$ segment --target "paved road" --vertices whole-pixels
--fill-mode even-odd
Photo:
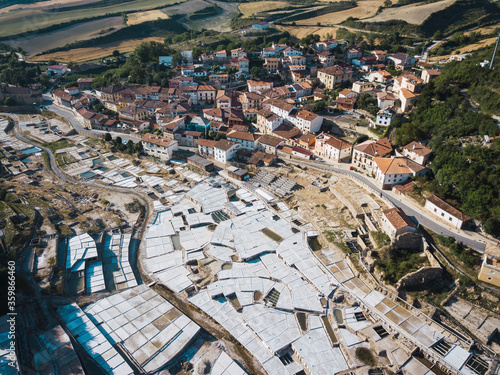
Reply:
[[[55,113],[67,119],[72,127],[80,134],[89,136],[96,135],[102,136],[107,132],[98,130],[85,128],[76,118],[71,110],[62,108],[54,104],[49,94],[43,94],[44,102],[47,110]],[[128,142],[128,140],[132,140],[135,143],[141,139],[139,137],[134,135],[115,132],[109,132],[114,137],[112,138],[121,137],[124,142]]]
[[[419,224],[439,234],[453,237],[459,242],[461,242],[475,250],[482,253],[485,249],[485,242],[470,237],[460,233],[458,230],[453,230],[449,227],[431,218],[428,214],[417,209],[413,206],[400,200],[390,191],[383,190],[376,186],[371,179],[357,172],[322,163],[304,162],[300,162],[301,165],[309,165],[324,170],[338,172],[346,174],[369,186],[387,199],[396,206],[402,208],[408,216],[413,217],[417,220]]]

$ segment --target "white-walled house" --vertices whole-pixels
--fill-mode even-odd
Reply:
[[[425,165],[429,158],[432,153],[432,150],[415,141],[413,141],[402,148],[403,155],[421,165]]]
[[[214,160],[223,163],[225,163],[233,158],[237,151],[241,147],[240,143],[229,141],[230,140],[220,139],[214,146]]]
[[[376,122],[375,124],[378,126],[385,126],[385,127],[389,126],[396,117],[396,111],[394,107],[388,107],[382,109],[377,113]]]
[[[228,134],[227,135],[227,140],[235,142],[240,143],[242,148],[250,150],[255,150],[257,147],[257,139],[258,137],[253,133],[238,131],[233,131]]]
[[[417,227],[414,222],[410,219],[402,209],[398,207],[396,207],[383,211],[382,220],[381,219],[382,228],[387,235],[393,240],[398,236],[405,233],[414,233],[417,231]]]
[[[388,155],[392,153],[392,146],[387,138],[383,138],[376,141],[374,140],[368,140],[357,145],[353,149],[352,161],[353,165],[371,173],[374,167],[373,163],[373,159],[377,157],[383,157]]]
[[[374,159],[374,167],[373,172],[375,175],[376,183],[383,189],[390,189],[395,185],[402,183],[413,177],[424,176],[428,171],[428,169],[404,157],[383,158],[378,157]]]
[[[349,160],[351,157],[353,146],[352,144],[342,139],[330,135],[328,134],[322,133],[316,137],[315,146],[315,154],[323,158],[335,161]]]
[[[458,229],[466,227],[470,222],[471,218],[449,204],[440,198],[434,195],[432,195],[426,199],[425,208],[432,212],[436,216],[447,222],[452,226]]]
[[[146,154],[157,158],[164,161],[170,160],[172,156],[173,152],[178,150],[178,142],[172,139],[151,134],[152,133],[146,133],[141,140],[144,150]]]

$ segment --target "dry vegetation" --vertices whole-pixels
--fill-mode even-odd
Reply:
[[[149,11],[133,13],[128,15],[128,20],[127,25],[134,25],[139,24],[144,22],[153,21],[159,19],[167,19],[168,17],[169,16],[162,11],[160,10],[151,10]]]
[[[442,10],[455,2],[457,0],[443,0],[438,2],[421,5],[417,3],[405,6],[393,8],[386,8],[378,15],[366,21],[371,22],[381,22],[396,19],[403,20],[412,24],[420,24],[428,18],[433,13]]]
[[[383,5],[384,0],[362,0],[358,2],[358,6],[354,8],[342,11],[331,13],[308,19],[298,21],[297,23],[302,24],[317,24],[317,22],[326,25],[335,25],[339,24],[344,21],[349,17],[357,18],[362,19],[366,18],[371,17],[376,13],[379,7]]]
[[[17,10],[31,10],[40,9],[59,8],[62,4],[62,0],[47,0],[39,2],[30,4],[18,4],[3,8],[0,9],[0,14],[9,12]],[[84,4],[90,4],[100,0],[75,0],[71,1],[71,0],[68,1],[64,0],[64,6],[74,6]]]
[[[7,44],[13,47],[21,47],[30,56],[77,41],[90,39],[105,35],[110,32],[113,32],[123,27],[122,21],[122,17],[111,17],[105,19],[97,20],[75,25],[50,33],[41,34],[14,40],[5,41]]]
[[[310,34],[317,34],[321,36],[319,37],[325,38],[327,34],[331,34],[334,39],[336,37],[336,33],[339,28],[337,27],[324,27],[290,26],[283,26],[279,25],[281,26],[277,26],[279,30],[286,31],[297,38],[300,39]]]
[[[490,38],[484,39],[472,44],[454,50],[451,54],[439,56],[434,56],[430,57],[429,61],[432,62],[436,62],[445,59],[447,59],[453,55],[455,55],[461,53],[465,53],[474,51],[481,48],[486,47],[495,43],[497,37],[494,37]]]
[[[84,48],[80,48],[37,56],[31,59],[31,61],[36,61],[41,62],[53,59],[59,62],[72,62],[77,63],[97,60],[112,55],[114,50],[118,50],[123,53],[132,52],[141,42],[150,41],[161,41],[164,39],[157,37],[150,37],[152,38],[136,39],[117,43],[113,43],[96,47]]]
[[[240,4],[238,8],[244,17],[249,17],[257,14],[263,12],[281,8],[291,5],[285,1],[260,1],[258,2],[244,3]]]
[[[47,12],[39,10],[26,10],[0,14],[0,23],[2,26],[0,29],[0,37],[10,35],[21,32],[31,31],[57,24],[85,18],[89,18],[108,14],[126,12],[146,10],[174,3],[182,0],[140,0],[104,7],[80,9],[76,10],[53,12]]]

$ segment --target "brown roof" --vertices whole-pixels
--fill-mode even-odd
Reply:
[[[218,141],[203,139],[199,139],[201,140],[198,140],[197,144],[201,146],[212,148],[214,148],[214,147],[217,142]]]
[[[263,135],[258,138],[258,142],[263,144],[275,147],[277,147],[283,140],[279,138],[273,136],[267,135]]]
[[[269,105],[277,107],[286,111],[291,111],[294,107],[294,105],[287,102],[283,100],[275,99],[270,99],[265,102],[269,104]]]
[[[159,136],[158,135],[154,135],[150,133],[147,133],[142,137],[141,141],[144,142],[154,144],[159,146],[168,147],[172,140],[168,138]]]
[[[463,221],[467,221],[471,219],[470,217],[464,214],[460,211],[443,200],[435,195],[432,195],[426,199],[430,202],[451,215]]]
[[[256,137],[254,133],[245,132],[239,131],[233,131],[227,135],[228,138],[241,139],[241,140],[252,141],[252,142],[256,140]]]
[[[305,110],[301,110],[297,115],[298,118],[301,118],[308,121],[313,121],[316,117],[317,119],[318,115],[308,111]]]
[[[218,141],[217,142],[214,146],[214,148],[217,148],[225,151],[229,150],[232,146],[236,144],[236,142],[229,141],[224,139],[222,139]]]
[[[346,68],[347,69],[344,69],[337,65],[335,65],[333,66],[321,69],[320,69],[317,71],[323,72],[329,75],[341,75],[345,74],[352,73],[352,71]]]
[[[408,180],[404,182],[395,186],[394,185],[394,190],[395,190],[405,195],[412,191],[413,191],[413,187],[415,186],[415,182],[410,180]]]
[[[390,154],[392,151],[392,147],[390,143],[387,138],[383,138],[376,141],[376,142],[372,140],[366,141],[354,147],[357,150],[363,152],[372,156],[382,156]]]
[[[336,149],[343,150],[341,149],[351,148],[353,145],[351,143],[336,137],[331,137],[325,142],[329,145],[335,148]]]
[[[415,141],[414,141],[403,147],[403,149],[406,149],[417,154],[421,156],[426,156],[432,153],[432,150]]]
[[[408,226],[413,228],[417,228],[415,224],[406,214],[400,207],[395,207],[384,211],[383,212],[384,215],[391,224],[396,230],[401,229]]]
[[[388,158],[377,157],[373,160],[384,175],[405,174],[411,174],[422,171],[426,168],[416,163],[411,160],[404,157]]]

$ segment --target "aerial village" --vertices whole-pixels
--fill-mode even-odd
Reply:
[[[398,148],[385,133],[394,121],[404,122],[418,101],[422,88],[441,73],[437,67],[400,52],[390,55],[383,51],[365,51],[344,41],[326,40],[307,45],[277,44],[263,48],[258,57],[265,62],[259,71],[249,69],[252,57],[243,48],[206,53],[195,59],[191,51],[183,51],[181,64],[174,66],[172,56],[160,56],[158,62],[177,71],[166,87],[124,84],[95,88],[92,78],[79,78],[75,87],[62,87],[70,68],[64,64],[48,66],[55,85],[42,94],[41,87],[0,86],[0,100],[11,97],[19,104],[36,105],[38,113],[0,115],[1,178],[9,181],[3,204],[9,212],[2,220],[2,250],[29,245],[19,258],[20,268],[39,289],[18,298],[25,308],[18,326],[17,368],[8,367],[8,316],[0,319],[0,373],[75,374],[213,374],[217,375],[427,374],[481,375],[498,373],[499,329],[497,289],[500,285],[499,243],[472,230],[474,220],[437,195],[415,198],[416,180],[428,173],[433,150],[424,142],[412,141]],[[438,310],[425,300],[427,290],[454,290],[461,275],[443,276],[452,265],[439,245],[429,242],[428,229],[478,252],[482,264],[473,271],[489,288],[468,290],[493,306],[492,312],[451,292]],[[413,265],[391,277],[385,252],[409,253]],[[334,92],[338,94],[332,104],[322,105]],[[490,139],[479,141],[487,148]]]

